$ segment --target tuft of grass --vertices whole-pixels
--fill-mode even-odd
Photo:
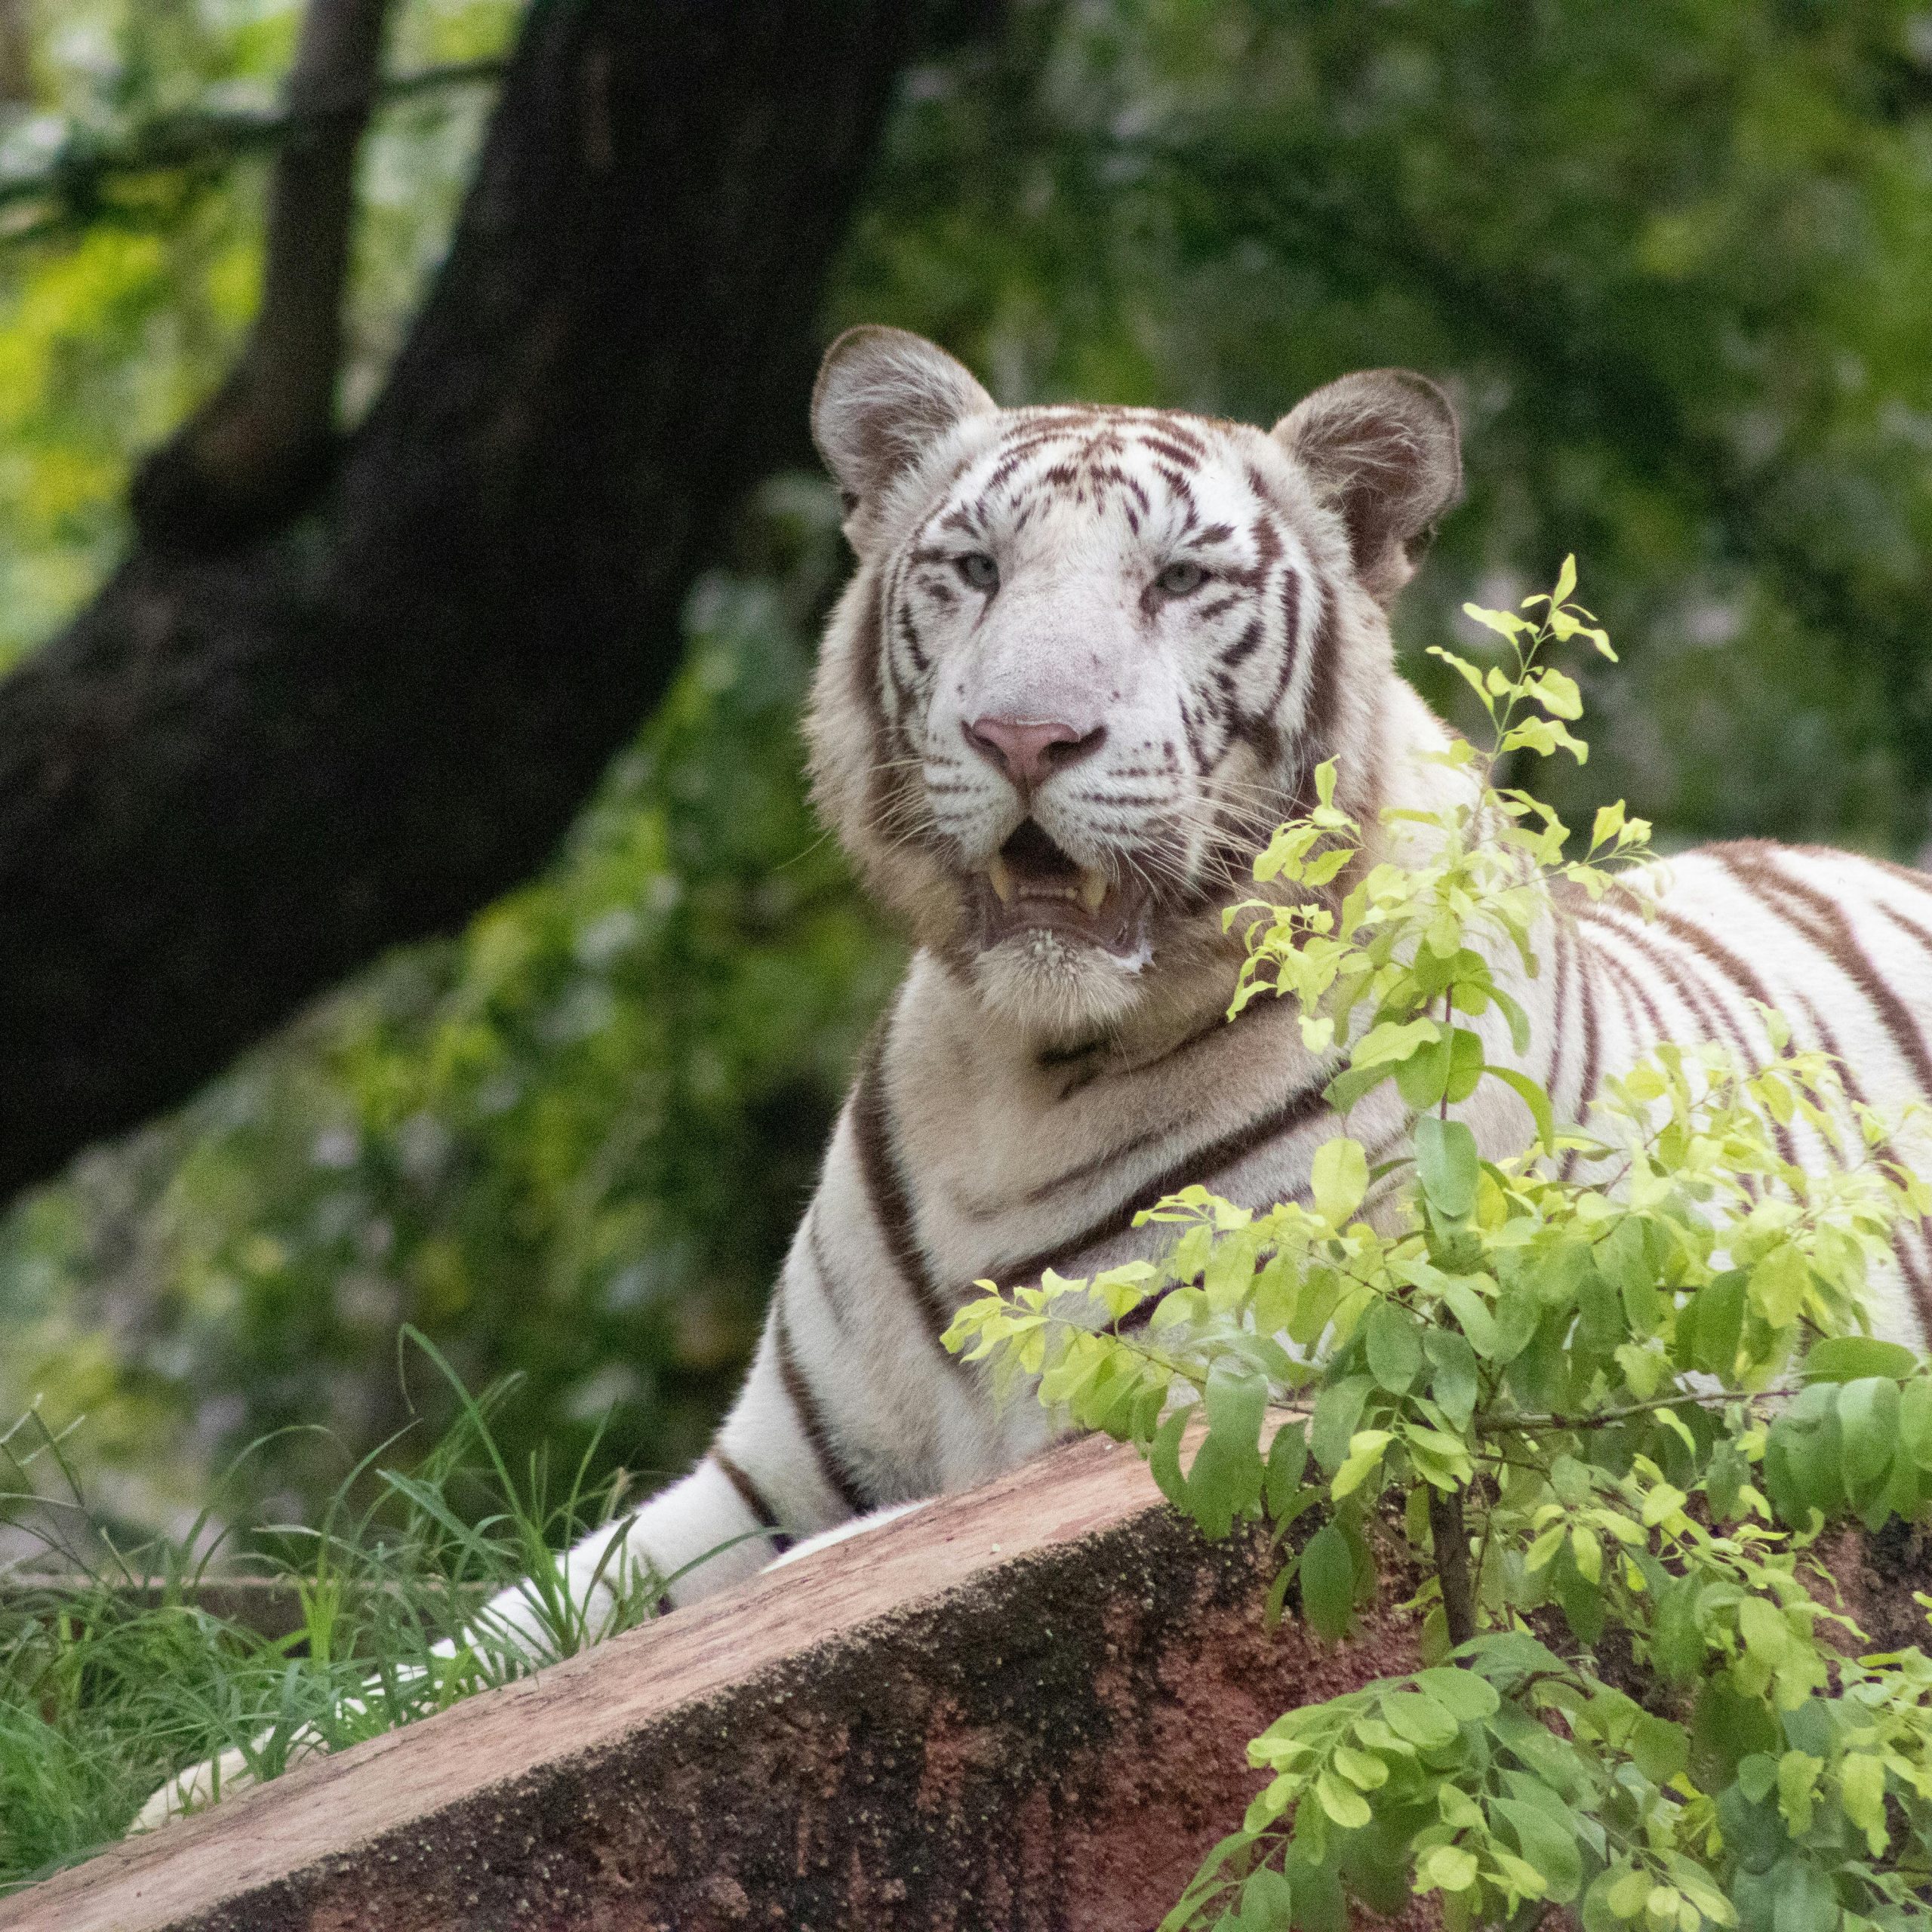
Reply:
[[[0,1516],[10,1504],[88,1526],[85,1555],[57,1531],[42,1533],[67,1573],[43,1585],[16,1572],[0,1596],[0,1894],[32,1883],[115,1841],[164,1780],[191,1765],[238,1749],[254,1782],[271,1778],[314,1749],[334,1750],[422,1718],[654,1616],[669,1582],[626,1564],[614,1609],[568,1587],[558,1552],[620,1512],[625,1480],[589,1481],[594,1442],[559,1486],[540,1454],[515,1475],[497,1447],[490,1421],[515,1378],[473,1396],[426,1337],[404,1331],[457,1391],[460,1412],[449,1432],[408,1474],[382,1466],[386,1443],[346,1476],[318,1526],[263,1525],[248,1537],[248,1574],[281,1580],[300,1605],[296,1628],[272,1636],[207,1607],[238,1536],[206,1512],[183,1539],[124,1552],[89,1517],[60,1438],[32,1414],[0,1435]],[[521,1580],[536,1613],[537,1633],[512,1644],[472,1628],[473,1615],[490,1593]]]

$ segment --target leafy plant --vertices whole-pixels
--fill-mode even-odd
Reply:
[[[617,1512],[622,1483],[590,1484],[587,1453],[558,1491],[540,1456],[516,1475],[496,1442],[491,1419],[506,1390],[471,1396],[426,1339],[414,1339],[454,1389],[460,1420],[408,1473],[361,1465],[346,1478],[319,1526],[259,1531],[251,1574],[285,1583],[300,1604],[295,1628],[278,1637],[210,1611],[203,1586],[228,1540],[205,1514],[180,1543],[125,1555],[105,1540],[77,1552],[77,1537],[53,1532],[54,1552],[70,1566],[42,1584],[16,1571],[0,1601],[0,1892],[32,1882],[118,1838],[149,1795],[182,1767],[235,1752],[247,1782],[269,1779],[311,1751],[342,1748],[427,1715],[654,1615],[664,1583],[629,1566],[614,1602],[570,1580],[557,1553]],[[60,1439],[29,1416],[0,1435],[11,1489],[46,1506],[42,1466],[67,1471]],[[513,1634],[494,1627],[479,1610],[491,1592],[522,1583],[531,1627]],[[377,1501],[358,1502],[372,1472]],[[59,1516],[81,1513],[76,1491]]]
[[[1410,1893],[1438,1894],[1450,1927],[1531,1924],[1551,1905],[1576,1908],[1589,1931],[1695,1932],[1703,1924],[1804,1932],[1919,1920],[1932,1866],[1932,1663],[1920,1651],[1857,1657],[1857,1626],[1818,1589],[1814,1539],[1829,1519],[1913,1515],[1932,1494],[1932,1364],[1861,1332],[1867,1278],[1902,1223],[1932,1204],[1881,1121],[1768,1011],[1761,1066],[1712,1046],[1666,1046],[1604,1088],[1585,1124],[1557,1121],[1548,1094],[1518,1066],[1531,1026],[1516,992],[1535,977],[1564,894],[1644,895],[1612,869],[1644,851],[1647,827],[1607,807],[1580,860],[1555,814],[1497,773],[1519,750],[1583,755],[1577,685],[1545,661],[1553,643],[1579,638],[1611,654],[1566,565],[1554,591],[1512,613],[1470,609],[1511,654],[1490,667],[1440,653],[1475,690],[1493,724],[1489,750],[1453,744],[1435,810],[1386,814],[1373,859],[1324,771],[1314,811],[1281,827],[1254,869],[1283,898],[1238,906],[1248,949],[1232,1011],[1268,992],[1295,999],[1306,1045],[1336,1058],[1328,1097],[1343,1115],[1392,1081],[1405,1124],[1391,1159],[1340,1134],[1315,1155],[1309,1198],[1253,1211],[1192,1187],[1152,1211],[1179,1233],[1164,1260],[986,1294],[962,1312],[947,1337],[1008,1385],[1035,1376],[1041,1401],[1142,1448],[1164,1493],[1214,1538],[1260,1521],[1281,1558],[1270,1614],[1294,1591],[1314,1630],[1340,1639],[1389,1574],[1414,1577],[1425,1669],[1287,1713],[1248,1747],[1268,1781],[1174,1909],[1168,1927],[1342,1927],[1350,1899],[1386,1912]],[[1522,1155],[1491,1159],[1457,1112],[1495,1082],[1524,1108]],[[1835,1155],[1806,1169],[1788,1157],[1793,1122]],[[1615,1632],[1635,1666],[1613,1682],[1602,1647]]]

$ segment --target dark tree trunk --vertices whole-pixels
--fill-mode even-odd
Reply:
[[[305,1000],[389,946],[451,928],[540,863],[675,669],[680,602],[743,491],[776,462],[799,451],[818,300],[921,9],[908,0],[537,0],[502,97],[451,255],[378,402],[306,515],[243,549],[144,543],[72,626],[0,687],[0,1191],[46,1176],[83,1146],[181,1100]]]

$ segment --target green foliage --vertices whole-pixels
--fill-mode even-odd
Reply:
[[[592,1609],[590,1583],[573,1589],[553,1552],[611,1518],[624,1493],[622,1482],[593,1481],[587,1455],[558,1484],[540,1454],[515,1475],[492,1427],[508,1389],[472,1398],[432,1345],[414,1337],[456,1400],[457,1421],[411,1472],[377,1469],[371,1498],[345,1483],[313,1527],[266,1526],[257,1536],[251,1574],[285,1579],[300,1601],[300,1623],[286,1636],[271,1638],[201,1606],[199,1586],[224,1564],[228,1539],[205,1513],[180,1543],[94,1551],[85,1581],[13,1579],[0,1604],[0,1894],[35,1881],[118,1839],[149,1795],[180,1767],[235,1750],[250,1779],[269,1779],[311,1751],[340,1749],[429,1715],[653,1615],[662,1586],[629,1571],[620,1600]],[[0,1469],[13,1491],[65,1490],[70,1515],[84,1500],[59,1438],[30,1415],[0,1435]],[[479,1635],[476,1610],[489,1592],[528,1579],[532,1626],[512,1644]],[[52,1555],[75,1560],[57,1527]]]
[[[1918,0],[1656,8],[1356,0],[1318,8],[1266,0],[1014,0],[997,47],[968,39],[929,57],[903,88],[825,321],[898,321],[968,355],[1003,399],[1175,403],[1266,423],[1312,386],[1354,367],[1406,363],[1450,381],[1466,422],[1470,493],[1396,617],[1428,696],[1477,725],[1481,706],[1453,669],[1422,652],[1466,598],[1508,603],[1520,565],[1578,543],[1628,664],[1614,684],[1569,666],[1603,718],[1587,780],[1654,804],[1660,843],[1740,831],[1912,850],[1929,794],[1922,613],[1932,578],[1932,383],[1926,45]],[[780,517],[756,516],[728,581],[687,625],[694,664],[667,717],[624,758],[558,863],[462,938],[387,961],[159,1129],[97,1155],[0,1223],[0,1414],[40,1395],[117,1520],[182,1526],[238,1446],[290,1422],[323,1422],[352,1462],[401,1422],[393,1335],[405,1318],[432,1332],[474,1382],[527,1369],[504,1438],[579,1448],[614,1400],[607,1462],[668,1470],[694,1453],[734,1387],[823,1131],[894,959],[809,820],[790,725],[835,551],[795,481]],[[260,157],[132,182],[29,242],[0,237],[0,666],[47,638],[112,565],[130,466],[224,374],[254,300],[263,164]],[[38,0],[28,100],[0,103],[0,181],[196,106],[269,107],[291,46],[297,0]],[[489,96],[481,91],[385,109],[361,168],[346,414],[373,393],[447,235]],[[390,70],[497,53],[521,16],[514,0],[398,0]],[[324,1437],[289,1435],[246,1466],[242,1488],[312,1518],[342,1475]],[[1542,780],[1559,807],[1582,782],[1565,768]]]
[[[1932,365],[1922,353],[1922,316],[1932,309],[1930,49],[1918,0],[1613,5],[1439,0],[1115,0],[1080,7],[1020,0],[1002,46],[922,72],[899,115],[835,307],[838,321],[888,321],[937,334],[1010,400],[1096,399],[1190,408],[1267,423],[1316,384],[1354,368],[1401,365],[1450,378],[1465,415],[1469,491],[1396,614],[1398,641],[1445,640],[1462,601],[1512,605],[1572,547],[1589,559],[1594,603],[1626,651],[1626,677],[1580,679],[1598,718],[1601,795],[1639,798],[1676,836],[1767,835],[1915,848],[1921,839],[1932,734],[1921,706],[1924,608],[1932,581]],[[1586,788],[1564,771],[1544,779],[1553,803],[1580,819]],[[1452,674],[1415,663],[1439,709],[1458,697]]]
[[[254,306],[260,255],[263,155],[233,169],[192,165],[105,190],[71,220],[54,220],[36,203],[0,210],[0,666],[42,641],[97,584],[126,537],[122,497],[133,462],[225,377]],[[300,0],[64,0],[29,8],[32,98],[0,106],[0,183],[45,174],[51,155],[110,144],[122,129],[201,106],[272,108],[292,51]],[[380,118],[362,171],[362,211],[349,307],[345,398],[353,411],[368,400],[442,245],[471,159],[486,97],[401,106]],[[405,0],[395,8],[390,65],[412,68],[497,52],[516,23],[515,0]]]
[[[1428,1669],[1287,1714],[1249,1747],[1270,1780],[1170,1916],[1169,1927],[1340,1927],[1347,1900],[1389,1912],[1413,1892],[1440,1894],[1450,1926],[1532,1924],[1551,1904],[1577,1909],[1589,1932],[1731,1926],[1783,1932],[1917,1921],[1932,1873],[1932,1659],[1847,1654],[1857,1630],[1814,1589],[1810,1540],[1826,1521],[1915,1515],[1932,1496],[1932,1362],[1862,1334],[1866,1274],[1932,1198],[1897,1152],[1900,1128],[1848,1097],[1826,1056],[1795,1050],[1776,1014],[1764,1015],[1771,1056],[1752,1068],[1717,1047],[1664,1048],[1606,1088],[1585,1124],[1555,1122],[1548,1097],[1472,1023],[1497,1010],[1515,1053],[1530,1044],[1499,961],[1534,976],[1557,889],[1642,898],[1604,867],[1642,849],[1646,828],[1611,808],[1577,860],[1555,814],[1494,774],[1520,746],[1575,753],[1576,686],[1544,661],[1551,643],[1581,635],[1608,652],[1566,565],[1537,615],[1474,611],[1513,655],[1488,669],[1452,657],[1491,715],[1491,749],[1446,753],[1444,804],[1385,816],[1380,860],[1368,865],[1325,773],[1315,811],[1283,827],[1256,866],[1257,879],[1327,896],[1239,907],[1249,949],[1234,1011],[1264,991],[1295,998],[1309,1046],[1336,1055],[1328,1097],[1341,1113],[1394,1081],[1409,1125],[1380,1165],[1346,1136],[1316,1155],[1309,1198],[1250,1211],[1192,1187],[1151,1211],[1180,1231],[1164,1260],[986,1296],[963,1311],[946,1339],[1075,1420],[1139,1444],[1163,1491],[1211,1537],[1259,1521],[1284,1555],[1275,1587],[1324,1638],[1344,1637],[1405,1539]],[[1537,1124],[1527,1153],[1493,1161],[1454,1112],[1494,1078]],[[1656,1694],[1641,1703],[1606,1675],[1599,1646],[1614,1632]],[[1799,1121],[1836,1155],[1807,1170],[1788,1159],[1779,1130]]]

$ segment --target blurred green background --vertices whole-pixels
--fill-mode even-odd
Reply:
[[[1592,763],[1537,777],[1567,809],[1623,795],[1672,842],[1753,833],[1917,854],[1932,801],[1932,11],[1892,0],[1012,0],[999,32],[910,70],[823,324],[891,321],[943,340],[1011,403],[1075,395],[1272,420],[1313,385],[1354,368],[1402,363],[1446,382],[1464,414],[1469,491],[1398,617],[1405,664],[1440,703],[1456,706],[1423,647],[1463,630],[1462,601],[1513,601],[1572,550],[1625,663],[1587,669]],[[0,1222],[0,1419],[39,1404],[115,1524],[180,1530],[202,1503],[306,1516],[364,1451],[411,1423],[392,1458],[432,1440],[445,1409],[417,1364],[398,1380],[398,1326],[419,1324],[475,1384],[521,1371],[503,1439],[574,1453],[607,1420],[599,1458],[649,1478],[693,1457],[734,1386],[854,1056],[900,962],[803,801],[796,718],[819,620],[844,567],[829,490],[802,475],[773,478],[688,607],[685,669],[546,873],[451,940],[393,955],[237,1067],[176,1118],[90,1155]],[[260,160],[149,176],[87,205],[6,188],[183,105],[269,105],[293,45],[290,0],[0,0],[0,669],[35,648],[92,590],[120,549],[129,466],[226,372],[253,300],[263,183]],[[442,247],[489,100],[475,87],[389,107],[365,153],[348,404],[369,398]],[[398,70],[494,53],[517,24],[506,0],[406,0],[389,60]]]

